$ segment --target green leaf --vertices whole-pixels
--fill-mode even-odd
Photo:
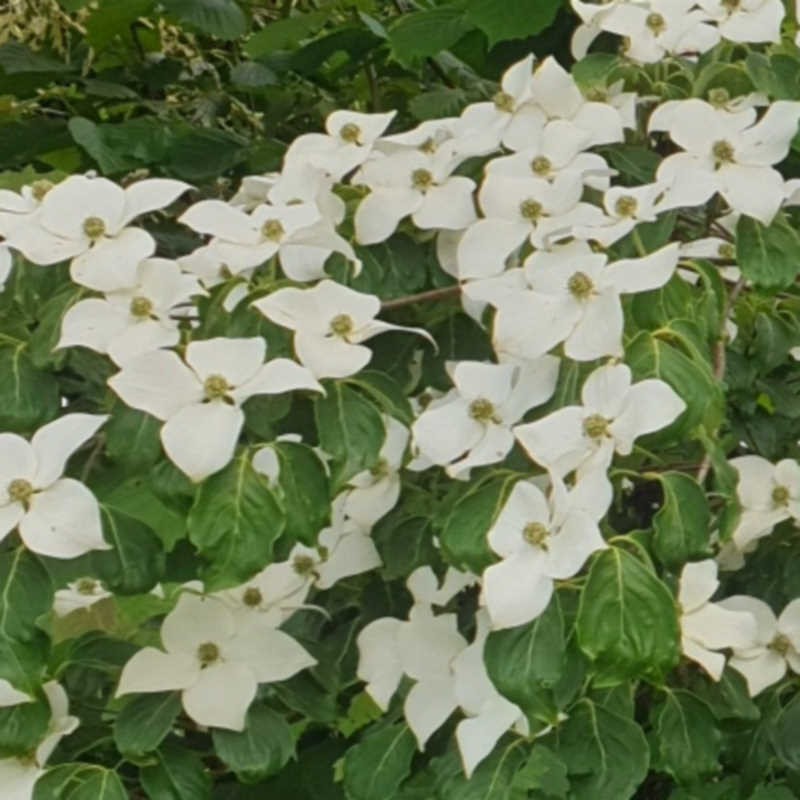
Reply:
[[[223,470],[213,475],[202,483],[188,518],[189,538],[208,563],[204,575],[207,590],[224,587],[243,582],[271,562],[274,544],[283,532],[286,522],[284,511],[265,477],[255,470],[248,455],[245,451]]]
[[[688,691],[667,689],[663,705],[655,710],[655,732],[654,741],[657,746],[657,768],[670,773],[680,784],[691,784],[706,778],[719,770],[718,759],[722,737],[709,706]]]
[[[557,745],[553,747],[556,754],[567,766],[570,782],[569,800],[629,800],[647,775],[649,759],[649,747],[641,729],[636,723],[586,699],[581,699],[570,712],[569,717],[558,730]]]
[[[389,38],[394,56],[400,63],[409,66],[449,48],[474,27],[466,18],[462,9],[457,5],[450,5],[402,15],[388,30]]]
[[[105,450],[110,459],[133,469],[146,469],[157,461],[161,454],[161,444],[159,436],[162,423],[150,415],[119,403],[103,429],[106,441]]]
[[[379,410],[362,395],[343,382],[328,381],[325,385],[327,395],[315,400],[315,415],[321,448],[333,457],[332,473],[334,488],[339,488],[356,474],[375,465],[385,438],[385,429]]]
[[[169,744],[159,750],[157,764],[144,767],[140,770],[141,785],[151,800],[206,800],[211,797],[212,778],[198,753],[173,744]]]
[[[528,759],[514,778],[513,785],[526,790],[538,790],[534,797],[541,797],[565,799],[569,790],[569,782],[567,778],[567,769],[565,765],[550,749],[540,744],[535,744]]]
[[[141,161],[123,153],[117,152],[107,144],[104,138],[102,128],[90,120],[82,117],[73,117],[68,124],[69,131],[74,141],[84,149],[97,163],[104,174],[113,174],[127,171],[138,167]]]
[[[800,695],[795,695],[789,703],[781,709],[770,731],[770,738],[777,757],[784,766],[792,770],[800,770]]]
[[[579,644],[595,663],[598,684],[613,685],[626,680],[642,678],[660,682],[666,673],[676,665],[679,659],[679,627],[674,599],[666,587],[653,573],[631,554],[618,548],[608,548],[596,557],[582,592],[576,625]]]
[[[263,29],[251,36],[244,46],[244,52],[252,58],[258,58],[280,50],[296,48],[300,42],[324,26],[330,17],[326,11],[316,11],[269,22]]]
[[[33,431],[56,416],[60,407],[59,386],[53,375],[35,368],[22,347],[5,347],[0,347],[0,430],[10,432],[29,432]]]
[[[561,0],[467,0],[467,20],[482,30],[488,36],[490,48],[501,41],[525,38],[545,30],[553,21],[562,4]]]
[[[654,537],[653,542],[655,552],[661,562],[670,568],[678,567],[688,561],[709,556],[709,541],[711,516],[704,492],[691,475],[675,472],[667,472],[656,476],[662,486],[663,498],[661,507],[653,518]]]
[[[233,40],[245,34],[248,28],[247,18],[242,10],[234,0],[162,0],[162,5],[167,13],[178,18],[180,22],[197,31],[225,40]]]
[[[363,268],[359,275],[349,281],[350,286],[359,291],[376,294],[384,300],[406,296],[423,290],[427,284],[429,273],[430,249],[406,236],[400,234],[391,237],[388,241],[368,247],[356,247],[356,253],[363,263]]]
[[[250,782],[263,779],[277,772],[287,763],[294,753],[294,742],[291,731],[284,717],[263,705],[252,705],[248,712],[245,730],[241,733],[216,728],[212,730],[212,737],[216,753],[221,760],[242,779]]]
[[[416,750],[416,740],[407,725],[398,723],[368,734],[359,743],[348,750],[344,760],[344,787],[348,800],[385,800],[393,795],[409,773],[412,759]]]
[[[490,678],[500,693],[517,705],[531,718],[538,718],[546,722],[553,722],[557,713],[552,696],[551,690],[563,673],[566,648],[564,633],[564,623],[558,599],[554,597],[545,612],[529,624],[490,633],[486,641],[484,652],[484,661]]]
[[[0,678],[4,678],[14,685],[18,690],[33,694],[38,690],[41,682],[49,647],[49,642],[42,632],[29,641],[22,641],[0,637]]]
[[[21,546],[15,550],[0,553],[0,636],[10,639],[26,641],[33,637],[36,630],[35,620],[49,611],[52,605],[53,587],[49,575],[37,557]]]
[[[115,720],[113,729],[114,741],[120,753],[127,755],[140,756],[156,749],[171,730],[177,716],[181,709],[181,700],[178,692],[159,693],[138,695],[124,706]]]
[[[521,800],[526,796],[518,786],[516,780],[520,766],[524,760],[526,754],[523,740],[517,738],[504,746],[495,747],[492,753],[478,765],[470,778],[465,777],[460,758],[450,751],[442,760],[442,766],[437,764],[436,777],[437,800]],[[432,796],[432,792],[424,797]]]
[[[790,225],[783,214],[776,217],[770,226],[765,226],[753,218],[743,215],[738,221],[736,231],[736,249],[737,263],[745,277],[751,280],[756,286],[769,290],[785,289],[792,285],[800,272],[800,235]]]
[[[119,776],[113,771],[100,767],[94,767],[90,775],[68,796],[68,800],[129,800],[129,796]]]
[[[41,740],[46,734],[51,715],[49,704],[42,699],[35,702],[25,702],[11,707],[0,707],[0,757],[11,755],[23,755],[35,749]]]
[[[390,376],[385,373],[374,370],[365,370],[352,377],[345,379],[348,384],[354,386],[373,399],[381,408],[384,413],[397,419],[408,427],[412,424],[415,417],[410,404],[401,386]]]
[[[73,69],[62,61],[52,58],[42,53],[32,50],[21,42],[11,40],[0,46],[0,68],[8,75],[23,73],[41,72],[50,73],[62,73]]]
[[[492,475],[480,482],[469,485],[455,497],[448,498],[445,508],[449,510],[444,520],[440,536],[441,551],[447,561],[458,568],[472,571],[479,574],[496,559],[488,546],[486,537],[495,519],[500,512],[515,483],[522,476],[506,474]]]

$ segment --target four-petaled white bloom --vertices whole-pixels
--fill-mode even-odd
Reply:
[[[728,663],[745,677],[750,695],[754,696],[783,678],[788,668],[800,675],[800,599],[790,602],[777,618],[771,608],[764,601],[745,595],[735,595],[722,600],[719,605],[731,612],[749,613],[755,619],[757,630],[754,640],[744,647],[740,644],[733,647],[733,653]]]
[[[451,477],[468,477],[471,468],[501,461],[513,447],[514,439],[511,428],[530,408],[545,402],[551,397],[556,385],[559,363],[555,357],[546,356],[519,366],[511,363],[489,364],[468,361],[448,363],[448,369],[455,388],[440,398],[430,403],[413,424],[412,430],[416,447],[431,463],[444,466]]]
[[[552,488],[548,499],[534,483],[527,481],[517,482],[488,534],[489,546],[503,559],[484,571],[482,598],[495,629],[518,626],[537,618],[550,602],[555,580],[570,578],[578,572],[592,553],[605,547],[597,522],[605,515],[612,498],[612,489],[604,471],[598,469],[585,476],[569,491],[558,477],[552,477]]]
[[[168,456],[192,481],[200,481],[227,465],[232,458],[244,421],[241,405],[251,396],[259,394],[277,394],[299,389],[321,391],[321,387],[307,369],[286,358],[278,358],[264,363],[266,344],[263,338],[218,338],[193,342],[187,345],[184,362],[175,352],[158,350],[127,360],[121,372],[109,378],[109,385],[128,406],[147,412],[166,423],[161,430],[161,441]]]
[[[361,343],[379,334],[393,330],[410,332],[429,337],[426,331],[391,324],[375,319],[380,310],[381,303],[377,296],[358,292],[331,280],[323,280],[311,289],[283,288],[254,302],[253,306],[273,322],[294,331],[294,347],[298,360],[318,378],[342,378],[356,373],[368,364],[372,355],[372,351]]]
[[[103,585],[101,581],[93,578],[83,577],[67,584],[66,588],[55,591],[53,609],[56,616],[64,616],[78,609],[86,609],[102,600],[114,596]]]
[[[161,629],[162,650],[152,647],[144,647],[125,664],[116,695],[181,690],[184,710],[197,724],[240,731],[244,729],[246,714],[260,684],[285,680],[300,671],[315,664],[315,659],[289,635],[275,628],[268,616],[251,615],[244,617],[234,615],[225,603],[213,597],[204,598],[190,592],[184,592],[173,611],[164,619]]]
[[[682,637],[681,644],[684,655],[702,666],[714,680],[720,680],[725,664],[725,656],[718,651],[727,648],[750,648],[756,645],[757,626],[756,620],[751,613],[724,607],[724,603],[709,602],[719,586],[716,561],[710,559],[699,562],[687,563],[682,570],[678,594],[678,600]]]
[[[0,433],[0,540],[16,527],[25,546],[31,551],[56,558],[73,558],[93,550],[110,548],[103,537],[98,503],[91,491],[78,480],[62,477],[68,459],[78,447],[92,437],[108,416],[77,413],[64,416],[40,428],[29,441],[13,433]]]
[[[755,43],[776,42],[780,41],[780,28],[785,15],[785,8],[781,0],[742,0],[735,2],[728,0],[697,0],[697,5],[714,20],[722,37],[735,42]]]
[[[593,371],[585,381],[581,391],[582,406],[566,406],[535,422],[517,426],[513,433],[531,457],[540,464],[560,476],[589,465],[607,464],[615,453],[629,456],[638,437],[668,426],[685,410],[686,404],[668,384],[658,379],[647,379],[633,384],[630,368],[623,364],[608,364]]]

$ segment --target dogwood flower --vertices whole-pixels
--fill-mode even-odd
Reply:
[[[214,598],[206,598],[184,591],[173,611],[166,616],[161,627],[162,650],[145,646],[124,665],[116,695],[181,690],[184,710],[197,724],[239,731],[244,729],[247,710],[255,696],[259,684],[285,680],[302,670],[315,664],[316,660],[290,636],[274,627],[268,617],[253,615],[238,619],[223,602]]]
[[[400,152],[371,159],[362,166],[353,178],[354,183],[367,185],[371,192],[359,203],[354,220],[356,239],[364,245],[385,241],[394,231],[401,219],[410,215],[415,225],[422,229],[464,229],[476,218],[473,200],[474,182],[470,178],[450,174],[460,161],[444,148],[432,154],[415,151]]]
[[[494,364],[467,361],[448,363],[448,371],[455,388],[428,406],[413,424],[412,431],[416,448],[434,464],[445,466],[450,477],[468,477],[471,468],[501,461],[512,448],[514,440],[511,428],[529,409],[548,401],[555,389],[559,365],[558,359],[548,356],[519,366],[510,363]]]
[[[792,459],[783,459],[774,465],[761,456],[749,455],[732,459],[728,462],[738,473],[737,495],[743,512],[731,537],[738,550],[743,550],[758,539],[768,535],[777,524],[786,519],[800,520],[800,465]]]
[[[331,280],[323,280],[310,289],[282,288],[253,303],[264,316],[277,324],[294,331],[294,347],[298,360],[318,378],[342,378],[354,374],[364,368],[371,359],[372,351],[361,343],[376,335],[392,330],[411,332],[428,337],[427,333],[419,329],[395,325],[374,319],[380,310],[380,301],[376,296],[360,293]]]
[[[570,578],[578,572],[592,553],[606,546],[598,527],[598,522],[606,512],[612,500],[612,490],[604,470],[596,470],[577,482],[571,490],[567,489],[559,478],[553,477],[549,500],[536,485],[528,481],[518,481],[488,533],[489,546],[503,559],[486,569],[483,575],[482,599],[488,611],[494,629],[508,628],[527,623],[540,615],[550,602],[555,580]]]
[[[697,0],[697,4],[716,24],[717,29],[722,37],[730,41],[748,43],[780,42],[781,24],[785,15],[785,9],[781,0],[742,0],[734,3],[723,0]]]
[[[576,229],[576,235],[584,239],[592,239],[605,247],[610,246],[628,234],[640,223],[656,221],[659,211],[658,202],[663,197],[666,187],[657,182],[637,187],[613,187],[604,193],[603,204],[608,218],[604,225]]]
[[[537,421],[514,427],[514,434],[531,458],[558,476],[562,476],[576,469],[586,469],[588,465],[608,464],[614,453],[630,455],[636,438],[669,425],[685,410],[686,404],[668,384],[658,379],[647,379],[632,385],[631,369],[625,364],[608,364],[593,371],[584,382],[581,394],[583,406],[566,406]]]
[[[173,318],[177,304],[188,302],[192,296],[204,293],[195,276],[184,274],[175,262],[158,258],[143,260],[137,267],[135,285],[109,292],[104,297],[81,300],[67,311],[62,321],[61,336],[56,348],[83,346],[101,353],[107,353],[117,365],[149,351],[176,345],[180,339],[177,320]]]
[[[0,540],[16,528],[25,546],[33,552],[56,558],[73,558],[93,550],[110,548],[103,538],[99,507],[95,497],[84,484],[74,479],[62,477],[68,459],[78,447],[90,438],[106,420],[108,416],[75,413],[64,416],[40,428],[29,441],[13,433],[0,433]]]
[[[760,120],[754,124],[755,110],[750,108],[732,113],[719,109],[699,99],[690,99],[669,107],[660,114],[658,109],[651,115],[649,126],[650,131],[667,130],[672,140],[686,151],[669,156],[661,162],[656,174],[657,180],[669,186],[661,209],[704,204],[715,192],[719,192],[735,212],[751,216],[768,226],[783,203],[785,191],[782,175],[770,166],[786,158],[800,118],[800,102],[775,101]]]
[[[0,782],[3,787],[3,794],[10,800],[31,800],[34,794],[34,788],[38,780],[45,773],[44,766],[62,738],[72,733],[79,726],[79,719],[68,714],[68,697],[63,688],[55,681],[48,681],[42,687],[49,704],[51,715],[46,734],[30,757],[15,757],[0,759]]]
[[[46,192],[39,209],[25,224],[13,228],[7,235],[8,244],[23,253],[26,258],[36,264],[51,264],[71,258],[71,276],[75,282],[99,291],[110,291],[134,284],[136,269],[140,261],[152,255],[156,244],[150,233],[128,225],[135,217],[165,207],[191,187],[180,181],[165,179],[149,179],[136,182],[124,189],[108,179],[73,175]]]
[[[747,646],[735,645],[728,663],[745,677],[750,695],[755,696],[769,686],[781,680],[789,669],[800,675],[800,600],[791,601],[777,618],[769,605],[763,601],[746,595],[735,595],[720,601],[719,605],[731,612],[749,613],[755,619],[757,627],[754,639]]]
[[[717,651],[727,648],[751,648],[756,644],[757,626],[756,619],[751,612],[726,607],[724,603],[714,603],[709,601],[719,587],[716,562],[712,558],[703,561],[687,563],[682,570],[678,594],[678,600],[682,638],[681,643],[683,655],[700,664],[715,681],[719,681],[725,665],[725,656]]]
[[[160,435],[163,447],[169,459],[193,481],[200,481],[227,465],[232,458],[244,420],[241,406],[249,397],[259,394],[276,394],[299,389],[323,391],[307,369],[286,358],[274,359],[265,363],[266,343],[261,337],[247,338],[220,338],[191,342],[186,349],[184,362],[175,352],[159,350],[143,354],[126,362],[121,371],[109,379],[108,384],[127,405],[146,412],[165,422]]]
[[[42,179],[22,187],[19,193],[5,189],[0,189],[0,236],[8,236],[11,230],[21,225],[29,223],[40,206],[46,194],[53,188],[54,184],[48,180]]]
[[[65,589],[60,589],[55,592],[53,609],[56,616],[64,616],[78,609],[87,609],[96,603],[114,595],[103,586],[102,582],[93,578],[85,577],[72,582],[68,583]]]

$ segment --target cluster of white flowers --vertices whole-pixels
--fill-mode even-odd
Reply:
[[[421,567],[407,581],[414,600],[407,619],[378,618],[359,633],[360,675],[378,706],[386,710],[404,675],[414,682],[403,709],[420,747],[456,710],[464,714],[455,734],[469,775],[507,729],[528,734],[526,716],[492,686],[481,656],[489,632],[528,623],[543,614],[558,584],[581,573],[593,553],[607,547],[600,528],[613,498],[610,471],[616,458],[632,454],[637,438],[673,425],[687,406],[669,384],[655,377],[636,381],[625,358],[623,296],[657,289],[673,279],[686,248],[675,242],[648,252],[636,229],[674,208],[702,205],[718,194],[722,230],[741,214],[768,224],[795,191],[772,166],[786,157],[800,117],[800,103],[777,101],[761,112],[763,97],[663,102],[649,116],[648,131],[681,149],[661,161],[654,183],[635,187],[611,185],[616,173],[592,147],[623,141],[625,130],[636,127],[637,97],[612,85],[602,101],[585,98],[574,79],[551,57],[534,67],[531,56],[508,69],[494,98],[468,106],[459,117],[429,121],[408,132],[386,135],[394,115],[334,111],[323,132],[301,136],[289,147],[281,173],[247,178],[232,201],[202,200],[188,207],[178,220],[208,240],[197,251],[176,260],[155,257],[156,241],[132,220],[163,209],[191,188],[175,180],[143,180],[123,188],[104,178],[83,176],[0,194],[0,283],[9,272],[13,252],[40,266],[70,260],[71,279],[89,292],[64,315],[59,348],[85,347],[109,356],[118,370],[107,383],[122,403],[159,419],[164,453],[191,481],[200,482],[232,462],[245,422],[244,402],[255,395],[327,391],[320,380],[349,378],[368,366],[373,352],[364,342],[391,330],[431,339],[425,331],[382,321],[380,300],[331,279],[324,266],[335,253],[357,274],[362,263],[339,229],[347,214],[340,187],[360,195],[353,217],[356,246],[384,242],[406,218],[435,239],[441,264],[460,284],[464,309],[490,330],[497,362],[458,361],[447,364],[453,388],[422,404],[410,429],[388,416],[379,465],[354,477],[334,501],[331,525],[319,533],[317,547],[295,546],[286,561],[271,564],[240,587],[205,595],[202,586],[187,586],[161,626],[162,649],[146,646],[125,665],[116,694],[181,690],[185,712],[198,724],[240,730],[260,684],[283,680],[316,663],[312,655],[280,628],[311,593],[382,564],[369,531],[399,500],[401,470],[442,468],[450,478],[465,480],[478,467],[501,463],[517,444],[536,466],[516,483],[488,531],[488,546],[498,558],[480,577],[449,571],[441,588],[431,568]],[[29,550],[61,559],[105,548],[97,500],[79,480],[62,477],[68,457],[104,423],[106,417],[71,413],[39,429],[29,442],[11,432],[0,435],[0,537],[16,529]],[[678,593],[684,653],[718,679],[726,662],[744,674],[753,694],[800,666],[800,610],[792,602],[777,620],[760,600],[740,596],[714,603],[717,563],[710,560],[686,565]],[[590,4],[572,0],[584,23],[574,41],[579,52],[602,30],[626,37],[628,57],[642,61],[705,52],[718,40],[773,41],[784,12],[780,0],[657,0]],[[740,554],[784,519],[800,519],[800,467],[793,461],[772,466],[748,455],[735,460],[743,515],[732,541]],[[207,291],[228,282],[227,308],[245,301],[272,323],[293,332],[294,358],[270,358],[262,336],[194,338],[190,310]],[[542,416],[529,413],[552,399],[563,362],[595,362],[581,386],[580,401]],[[461,636],[454,613],[434,611],[475,583],[481,599],[472,643]],[[100,583],[89,577],[60,591],[55,608],[61,615],[109,596]],[[252,466],[272,481],[278,480],[279,462],[269,444],[255,453]],[[630,234],[640,257],[612,260],[603,250]],[[458,171],[475,156],[486,160],[480,183]],[[69,732],[65,710],[53,709],[59,732]],[[714,240],[705,256],[717,258],[728,239]],[[40,770],[45,756],[37,756],[24,775]],[[256,270],[266,263],[272,274],[266,281]]]

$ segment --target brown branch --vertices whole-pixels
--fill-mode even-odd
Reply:
[[[433,301],[455,297],[461,293],[461,287],[458,283],[454,285],[398,298],[393,300],[384,301],[381,305],[381,310],[391,310],[397,308],[403,307],[417,303]]]

